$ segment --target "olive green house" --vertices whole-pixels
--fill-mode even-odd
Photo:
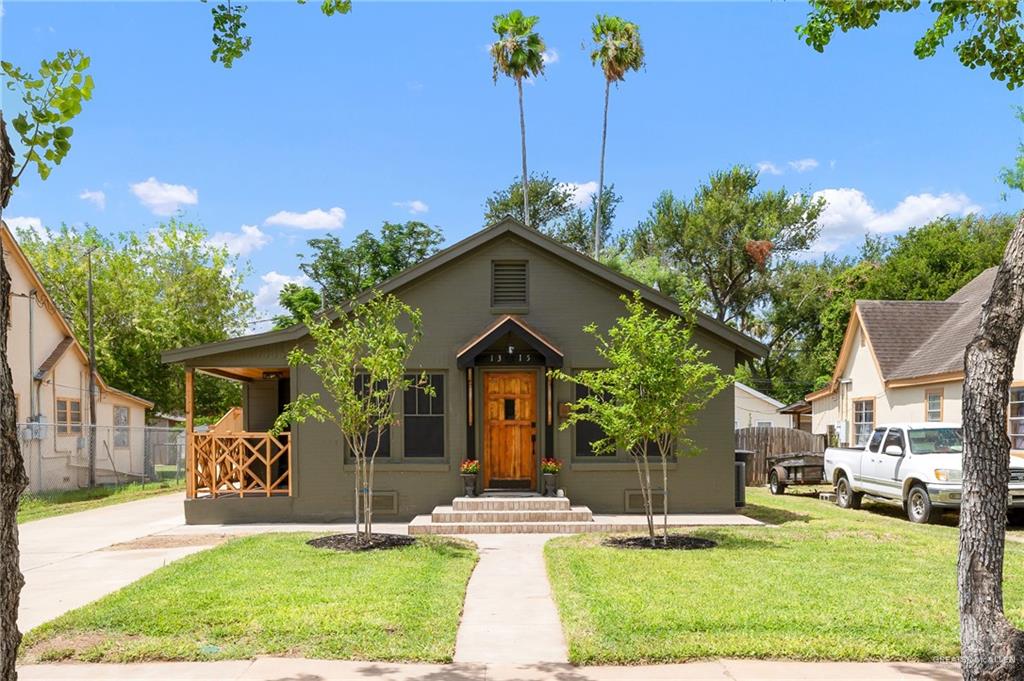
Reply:
[[[625,310],[619,296],[636,290],[654,307],[677,315],[678,306],[669,298],[509,218],[476,233],[378,286],[422,312],[423,338],[412,353],[409,372],[428,374],[435,396],[414,390],[396,400],[397,422],[382,439],[374,488],[375,518],[405,520],[451,501],[463,492],[458,465],[467,458],[481,461],[481,488],[538,491],[540,459],[551,456],[564,462],[558,483],[572,501],[604,514],[642,512],[634,464],[628,454],[594,456],[589,444],[600,436],[593,425],[558,428],[577,387],[547,378],[546,370],[555,366],[567,371],[601,367],[592,339],[582,328],[591,322],[608,329]],[[267,433],[283,406],[300,394],[319,391],[318,378],[304,367],[289,367],[285,357],[294,346],[311,343],[304,326],[299,326],[166,352],[163,361],[185,365],[188,439],[186,516],[189,523],[344,520],[353,516],[353,473],[336,426],[309,421],[275,437]],[[734,512],[734,399],[732,390],[722,392],[704,410],[691,435],[702,453],[670,462],[669,509],[671,513]],[[196,371],[242,383],[242,431],[217,428],[195,433],[191,426],[192,379]],[[732,373],[737,363],[763,354],[764,346],[725,325],[701,314],[694,339],[723,372]]]

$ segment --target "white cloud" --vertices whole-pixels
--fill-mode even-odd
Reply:
[[[825,198],[826,206],[819,220],[823,232],[813,250],[817,252],[827,252],[834,251],[853,240],[859,239],[868,233],[883,234],[896,233],[947,215],[964,215],[980,211],[980,207],[962,193],[944,193],[940,194],[922,193],[905,197],[892,210],[880,212],[872,205],[862,191],[852,188],[831,188],[815,192],[813,198]]]
[[[545,66],[553,64],[558,62],[560,58],[559,54],[557,50],[553,48],[546,50],[542,53],[542,58]]]
[[[279,303],[279,295],[282,289],[286,284],[291,283],[306,285],[311,281],[303,274],[291,276],[274,271],[270,271],[261,276],[261,284],[254,298],[254,303],[259,319],[267,318],[284,313]]]
[[[781,169],[773,163],[769,161],[761,161],[756,166],[760,174],[780,175],[784,172]]]
[[[400,201],[392,203],[394,206],[406,209],[411,214],[421,214],[429,211],[429,205],[420,200],[411,200],[409,201]]]
[[[168,216],[174,214],[184,205],[194,205],[198,203],[198,193],[196,189],[179,184],[172,184],[160,182],[154,176],[144,181],[130,185],[132,193],[154,214],[160,216]]]
[[[581,207],[588,205],[591,201],[593,196],[597,193],[598,185],[597,181],[590,181],[582,183],[564,183],[563,187],[568,188],[572,193],[572,200],[575,205]]]
[[[92,203],[101,210],[104,210],[106,206],[106,196],[104,192],[100,190],[85,190],[78,195],[80,199],[88,201]]]
[[[793,160],[788,162],[788,165],[794,170],[799,173],[805,172],[817,168],[820,162],[813,158],[805,158],[803,159]]]
[[[326,211],[318,208],[307,211],[303,213],[287,211],[280,211],[270,216],[263,222],[267,225],[276,225],[308,230],[335,229],[343,227],[346,217],[346,211],[339,207],[334,207]]]
[[[242,225],[239,232],[219,232],[212,235],[209,239],[210,243],[225,247],[232,255],[246,256],[255,251],[260,249],[271,241],[271,237],[254,225]]]
[[[25,230],[33,232],[44,241],[49,241],[49,235],[43,225],[41,218],[32,216],[16,216],[14,217],[6,217],[2,219],[7,225],[11,232],[16,235],[19,230]]]

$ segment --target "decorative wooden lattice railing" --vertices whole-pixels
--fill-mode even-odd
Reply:
[[[290,433],[285,432],[275,436],[268,433],[252,432],[217,433],[190,433],[186,493],[189,498],[204,498],[291,495],[291,450]]]

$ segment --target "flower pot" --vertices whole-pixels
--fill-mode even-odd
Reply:
[[[557,474],[553,473],[543,473],[544,489],[544,496],[553,497],[557,495],[557,481],[556,483]]]
[[[473,473],[462,473],[461,476],[463,483],[465,496],[472,497],[476,495],[476,486],[477,474]]]

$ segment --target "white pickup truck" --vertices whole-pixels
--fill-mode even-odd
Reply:
[[[827,448],[824,455],[824,477],[834,485],[837,505],[844,508],[859,508],[863,496],[902,503],[909,519],[917,523],[928,523],[936,510],[959,507],[962,495],[962,438],[960,425],[933,422],[916,424],[895,424],[876,428],[863,448]],[[1024,508],[1024,460],[1011,458],[1008,508]]]

